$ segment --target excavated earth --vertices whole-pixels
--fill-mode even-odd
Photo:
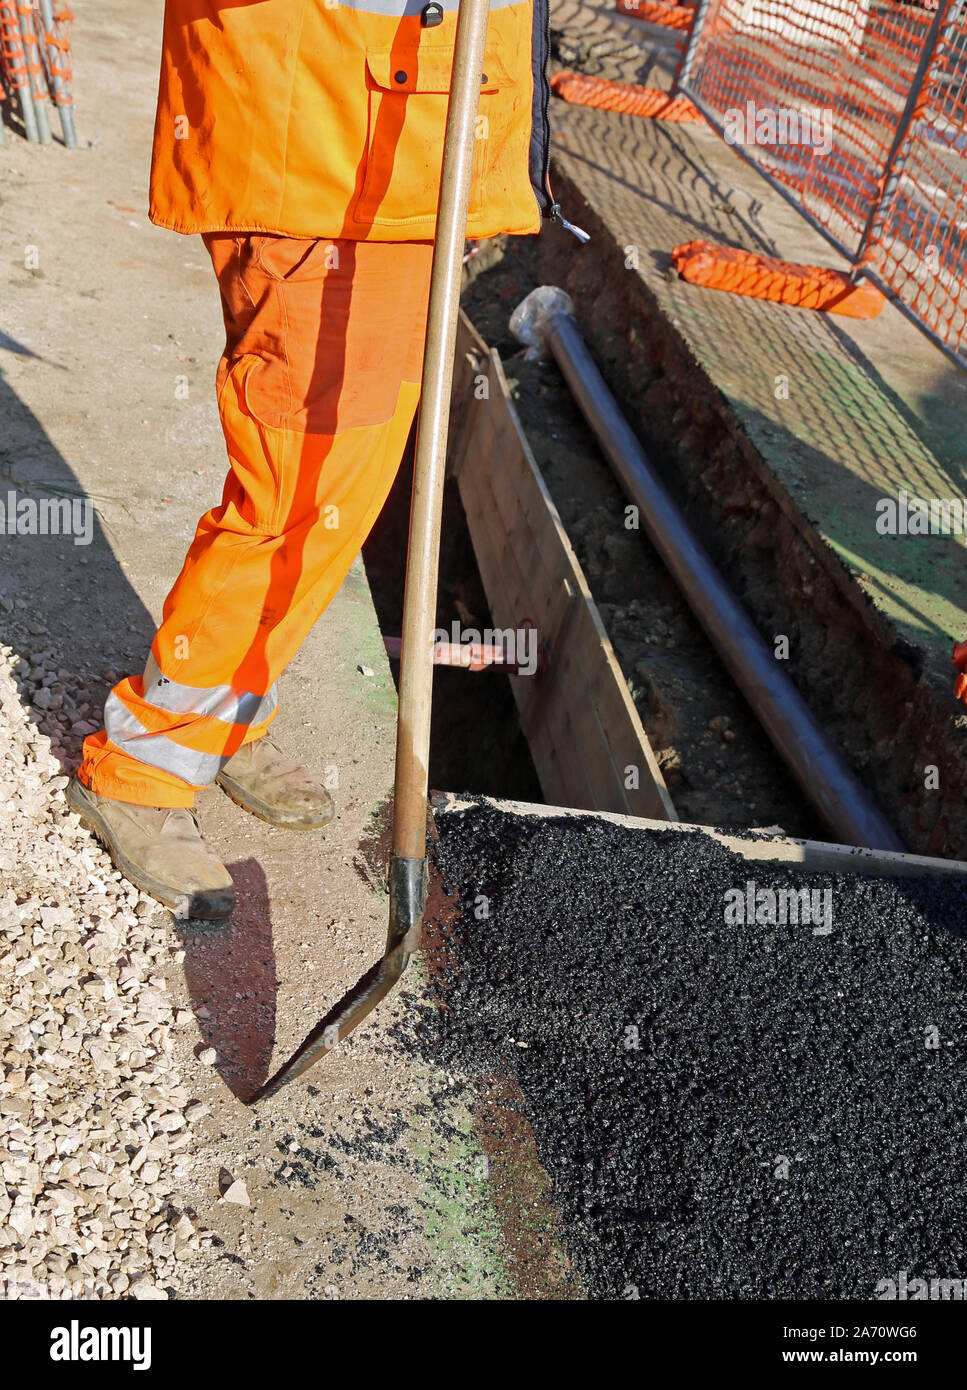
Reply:
[[[881,1279],[963,1277],[967,1271],[967,1232],[963,1220],[967,1086],[962,1060],[967,1038],[967,914],[963,886],[951,880],[799,875],[747,863],[699,832],[641,832],[591,818],[510,816],[485,805],[437,816],[439,871],[463,910],[438,927],[434,997],[422,1007],[416,1033],[421,1050],[439,1064],[511,1076],[523,1094],[575,1268],[592,1298],[873,1299]],[[758,890],[796,887],[831,893],[831,914],[816,926],[726,922],[725,893],[751,880]]]

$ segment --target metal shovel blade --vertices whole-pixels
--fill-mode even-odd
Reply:
[[[427,876],[426,860],[407,860],[394,857],[390,869],[390,923],[385,953],[315,1027],[295,1053],[249,1100],[249,1106],[254,1105],[273,1096],[287,1084],[310,1068],[348,1036],[376,1007],[400,979],[412,954],[419,947],[426,896]]]

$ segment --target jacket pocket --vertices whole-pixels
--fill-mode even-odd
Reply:
[[[291,434],[285,427],[291,402],[282,359],[264,358],[256,353],[244,353],[231,362],[217,387],[217,401],[231,469],[222,504],[233,507],[241,520],[257,534],[275,535],[279,519],[292,488],[296,471],[290,466]]]
[[[424,46],[404,57],[390,48],[371,49],[367,51],[368,121],[367,156],[363,184],[353,212],[356,221],[384,225],[403,225],[432,218],[436,215],[453,56],[453,46]],[[506,123],[508,98],[500,94],[515,83],[497,54],[488,52],[485,58],[472,167],[469,212],[471,219],[485,202],[489,150],[495,127]]]

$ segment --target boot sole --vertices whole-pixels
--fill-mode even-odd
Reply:
[[[300,831],[307,831],[322,828],[334,819],[335,809],[332,805],[322,819],[308,823],[296,823],[278,818],[279,814],[266,803],[259,800],[242,791],[237,785],[219,775],[216,779],[216,783],[235,804],[264,822],[278,828]]]
[[[234,907],[234,901],[228,909],[215,912],[206,911],[204,901],[198,902],[197,895],[177,894],[172,886],[156,879],[130,859],[120,846],[110,826],[93,802],[89,800],[84,785],[72,779],[66,791],[66,798],[71,808],[80,818],[82,822],[101,842],[107,850],[112,861],[125,877],[138,888],[156,899],[176,914],[182,909],[187,899],[189,917],[207,921],[228,921]]]

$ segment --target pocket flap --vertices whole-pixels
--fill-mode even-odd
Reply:
[[[384,91],[404,94],[449,92],[453,57],[453,45],[440,46],[423,46],[405,56],[392,48],[367,50],[367,68],[372,84]],[[484,63],[484,71],[481,92],[496,91],[512,85],[512,79],[501,61],[493,53],[486,53]]]

